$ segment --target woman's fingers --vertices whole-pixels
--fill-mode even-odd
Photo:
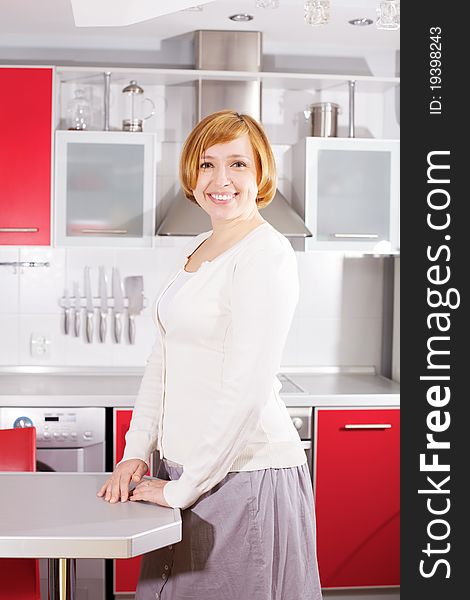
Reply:
[[[121,490],[124,485],[129,485],[130,477],[128,473],[117,472],[115,477],[113,479],[111,493],[111,497],[110,502],[113,503],[118,502],[121,496]]]
[[[106,492],[111,479],[112,478],[108,478],[102,486],[98,492],[97,495],[101,497],[101,496],[105,495]]]
[[[98,496],[103,497],[107,502],[115,503],[121,500],[123,503],[129,499],[129,487],[131,480],[139,482],[148,470],[148,466],[144,461],[137,459],[138,460],[126,461],[116,468],[111,477],[109,477],[97,493]]]
[[[168,507],[169,506],[165,500],[163,493],[163,489],[168,482],[163,480],[156,479],[154,480],[146,480],[136,486],[130,499],[132,501],[139,501],[139,500],[151,502],[159,505]]]
[[[129,486],[131,477],[129,473],[127,477],[123,476],[121,477],[120,482],[120,496],[121,502],[125,502],[128,500],[129,492]]]
[[[133,480],[137,482],[141,481],[142,477],[144,476],[148,469],[147,465],[144,463],[140,463],[137,467],[132,477]]]

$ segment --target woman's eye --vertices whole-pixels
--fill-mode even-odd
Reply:
[[[206,170],[204,169],[207,169],[212,166],[211,163],[207,162],[203,162],[202,164],[201,162],[200,169]]]
[[[246,165],[244,162],[240,161],[236,161],[232,166],[234,166],[238,168],[243,167],[247,166]]]

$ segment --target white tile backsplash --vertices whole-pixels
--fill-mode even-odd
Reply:
[[[18,334],[20,318],[18,314],[0,314],[0,365],[14,365],[19,364],[19,338]]]
[[[308,366],[379,366],[381,357],[381,319],[335,319],[299,318],[295,325],[296,339],[298,347],[297,365]]]
[[[153,248],[144,249],[92,248],[27,248],[3,250],[0,256],[15,259],[50,261],[50,268],[25,268],[16,272],[9,268],[0,270],[0,282],[5,292],[0,310],[0,364],[104,366],[144,366],[157,333],[152,315],[154,302],[181,255],[181,249],[190,239],[185,237],[156,237]],[[381,354],[383,259],[374,257],[346,258],[340,253],[321,252],[309,253],[297,252],[300,281],[300,299],[283,353],[282,364],[292,366],[379,366]],[[108,279],[108,296],[112,296],[111,271],[113,266],[119,267],[122,279],[131,275],[143,275],[147,306],[136,319],[136,344],[131,346],[127,339],[127,322],[123,328],[123,342],[117,345],[112,338],[112,315],[109,311],[107,340],[104,344],[98,341],[98,311],[95,312],[94,342],[86,343],[83,312],[80,338],[63,334],[63,312],[58,303],[66,287],[73,293],[72,282],[79,281],[81,294],[84,294],[83,277],[85,264],[90,266],[93,295],[98,296],[98,266],[105,266]],[[33,333],[45,335],[50,341],[50,355],[46,357],[31,357],[31,337]]]
[[[19,313],[60,313],[59,299],[64,294],[65,264],[65,249],[59,248],[29,247],[21,247],[20,252],[20,261],[50,262],[50,267],[21,267],[21,275],[19,279]]]
[[[342,307],[341,312],[343,317],[350,318],[371,318],[382,319],[383,281],[383,257],[375,257],[365,256],[360,258],[344,258],[341,282],[342,280]]]
[[[22,313],[19,318],[18,345],[19,343],[19,363],[22,365],[60,365],[67,364],[67,352],[66,337],[63,332],[63,313],[58,312],[55,314],[26,314]],[[40,356],[33,356],[31,350],[31,338],[33,334],[35,335],[42,336],[47,340],[48,354]]]
[[[0,298],[0,314],[11,313],[16,313],[18,309],[19,291],[19,285],[18,268],[11,266],[0,266],[0,287],[1,291]],[[17,262],[19,259],[19,248],[14,248],[2,247],[0,250],[0,262]]]
[[[325,252],[310,253],[296,252],[298,262],[300,285],[300,293],[298,309],[298,316],[302,318],[314,316],[318,318],[332,318],[341,316],[342,295],[343,256],[338,253]]]

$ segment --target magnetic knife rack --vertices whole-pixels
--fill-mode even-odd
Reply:
[[[63,295],[59,300],[59,306],[63,309],[70,309],[74,310],[81,309],[87,309],[87,296],[80,296],[79,298],[80,302],[78,307],[76,304],[77,297],[73,296],[68,297],[69,306],[66,305],[67,298]],[[101,296],[92,296],[93,309],[101,309]],[[107,309],[113,310],[115,301],[114,297],[107,297]],[[127,296],[123,296],[123,309],[126,310],[129,304],[129,300]],[[143,308],[148,307],[148,300],[144,295],[143,300]],[[141,314],[141,310],[139,312],[135,314]]]

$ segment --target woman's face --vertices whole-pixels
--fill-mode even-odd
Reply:
[[[232,220],[238,218],[248,218],[257,210],[256,201],[258,190],[254,152],[247,134],[229,142],[215,145],[207,149],[201,159],[196,187],[193,191],[194,197],[203,210],[208,213],[212,220]]]

